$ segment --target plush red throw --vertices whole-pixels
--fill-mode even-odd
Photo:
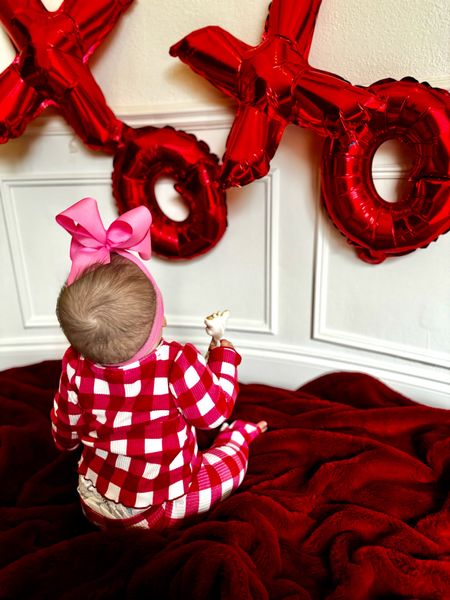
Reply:
[[[242,385],[235,417],[269,421],[270,431],[252,443],[248,474],[241,489],[211,512],[186,523],[182,529],[158,534],[144,529],[107,533],[95,530],[82,516],[76,494],[76,455],[63,455],[54,448],[50,434],[49,411],[59,375],[59,364],[55,361],[0,373],[0,484],[0,599],[90,599],[123,598],[224,600],[269,599],[450,599],[450,412],[417,405],[366,375],[338,373],[322,377],[295,392],[261,385]]]

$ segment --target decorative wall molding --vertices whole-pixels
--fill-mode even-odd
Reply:
[[[14,192],[19,187],[33,189],[39,186],[51,187],[56,186],[111,186],[110,176],[103,173],[82,174],[68,173],[55,173],[57,174],[24,175],[9,175],[1,176],[0,184],[1,200],[10,250],[10,254],[21,312],[24,330],[45,330],[59,327],[55,314],[37,314],[34,307],[20,225]],[[279,172],[275,168],[267,176],[255,183],[263,187],[265,229],[264,230],[264,314],[262,320],[254,320],[232,317],[227,331],[234,332],[275,335],[277,332],[278,298],[278,257]],[[198,315],[170,315],[166,315],[173,329],[201,329],[202,318]],[[15,339],[14,346],[22,343],[29,344],[26,337]],[[0,347],[12,345],[10,340],[0,339]],[[33,338],[34,343],[42,343],[42,338]]]
[[[231,316],[227,326],[227,332],[259,334],[274,336],[278,331],[279,297],[278,287],[279,277],[279,263],[278,259],[279,247],[279,207],[280,203],[279,180],[280,174],[278,169],[272,169],[267,176],[257,181],[253,185],[263,186],[264,190],[262,195],[264,199],[265,224],[264,233],[264,315],[262,320],[243,319],[238,317]],[[197,330],[203,330],[201,315],[167,315],[168,324],[176,330],[190,329]]]
[[[450,373],[440,369],[430,369],[426,367],[417,367],[406,364],[402,365],[397,361],[393,363],[381,357],[365,356],[361,353],[346,356],[342,355],[338,356],[329,349],[321,349],[283,344],[253,344],[247,341],[239,345],[243,355],[254,358],[259,357],[277,362],[284,361],[294,364],[309,365],[327,372],[339,370],[366,372],[385,381],[393,381],[428,390],[432,390],[444,394],[450,395]]]
[[[317,341],[326,342],[331,344],[378,354],[400,357],[415,362],[435,366],[450,368],[450,360],[448,354],[429,350],[422,350],[413,346],[380,339],[372,336],[361,335],[331,328],[327,325],[328,281],[328,269],[330,254],[329,238],[326,234],[325,228],[326,224],[326,216],[319,210],[316,226],[314,270],[314,296],[312,322],[312,339]],[[400,179],[409,172],[403,168],[393,165],[384,165],[373,169],[373,180],[392,179]]]
[[[161,127],[169,125],[178,129],[199,131],[227,129],[231,127],[235,114],[236,109],[231,102],[218,107],[204,107],[184,105],[178,108],[177,104],[164,106],[166,108],[149,108],[135,109],[131,107],[117,116],[131,127],[139,127],[150,126]],[[58,113],[50,110],[45,112],[37,119],[31,122],[23,135],[28,136],[44,135],[53,136],[76,135],[72,129]]]
[[[260,358],[268,361],[281,362],[285,361],[292,364],[305,365],[321,369],[325,372],[339,370],[369,372],[381,378],[443,393],[450,394],[450,373],[438,368],[431,370],[424,366],[417,366],[387,360],[381,356],[375,357],[360,353],[347,356],[341,355],[337,356],[332,350],[293,345],[263,341],[240,340],[237,346],[246,359],[253,359]],[[67,347],[67,343],[61,335],[48,335],[33,338],[16,337],[12,338],[4,338],[0,347],[0,355],[12,350],[17,351],[38,352],[44,349],[51,355],[59,352]],[[191,342],[201,348],[206,348],[209,338],[204,334],[192,336],[176,332],[176,339],[183,343]],[[174,335],[168,335],[167,339],[175,339]]]
[[[264,295],[264,324],[259,331],[254,329],[253,331],[272,335],[276,335],[278,331],[279,297],[279,228],[280,189],[279,186],[280,173],[278,169],[272,169],[267,176],[255,183],[264,186],[265,228],[264,232],[265,238],[265,254],[264,258],[265,262],[264,272],[265,276]],[[244,331],[244,329],[236,329],[236,331]]]
[[[158,104],[119,106],[110,106],[118,118],[133,127],[141,127],[149,125],[156,126],[163,126],[168,124],[179,129],[188,129],[195,128],[197,131],[230,127],[234,119],[236,111],[236,102],[232,99],[224,98],[221,103],[218,99],[215,105],[209,104],[182,102],[168,102],[163,105]],[[24,135],[35,135],[37,131],[53,135],[64,135],[72,131],[59,114],[55,120],[56,111],[48,109],[36,120],[30,123]],[[445,76],[438,78],[432,78],[427,80],[431,87],[441,88],[450,91],[450,77]],[[369,86],[374,82],[368,82],[359,85]]]
[[[418,369],[409,365],[401,365],[381,359],[377,359],[358,353],[351,357],[337,356],[331,351],[264,342],[253,343],[248,341],[242,341],[236,345],[243,357],[243,362],[240,368],[240,381],[247,383],[263,383],[265,378],[260,375],[267,369],[278,371],[272,385],[279,385],[288,389],[295,389],[304,382],[323,374],[335,371],[348,371],[368,373],[416,400],[438,406],[448,407],[448,398],[450,394],[450,375],[437,372],[431,372],[424,367]],[[67,342],[48,336],[33,340],[14,339],[4,340],[0,348],[0,357],[17,356],[17,365],[44,360],[61,358],[67,346]],[[186,336],[176,335],[177,340],[183,343],[190,342],[194,344],[200,349],[206,350],[208,339],[206,335],[198,336]]]
[[[62,173],[49,175],[22,175],[2,176],[0,182],[1,200],[10,251],[10,256],[14,274],[24,330],[58,327],[58,323],[55,314],[36,314],[29,282],[28,272],[21,231],[14,193],[14,188],[28,188],[60,186],[101,185],[110,185],[110,177],[103,174],[87,174],[79,175]]]
[[[278,327],[278,313],[289,305],[289,300],[281,295],[279,269],[279,247],[283,240],[279,222],[280,196],[280,180],[289,174],[274,168],[268,176],[254,184],[264,186],[265,229],[258,235],[264,235],[264,307],[262,319],[238,319],[232,315],[228,330],[237,334],[236,343],[244,358],[242,367],[243,381],[271,381],[275,385],[282,385],[281,378],[285,378],[287,387],[296,387],[306,380],[326,372],[339,370],[367,372],[387,382],[418,391],[416,400],[450,397],[450,377],[444,368],[449,364],[444,354],[424,352],[417,348],[328,328],[326,322],[328,273],[330,250],[325,217],[319,213],[316,224],[312,327],[311,340],[301,341],[297,344],[285,343]],[[13,193],[15,186],[32,187],[36,185],[110,185],[110,172],[83,173],[0,174],[0,190],[16,284],[23,317],[23,330],[0,340],[0,360],[3,367],[60,357],[67,345],[53,314],[40,314],[34,309]],[[150,107],[144,112],[124,113],[124,121],[133,126],[169,124],[177,128],[199,131],[213,131],[229,129],[234,117],[233,106],[212,109],[205,112],[204,107],[172,111],[170,106],[158,112]],[[205,349],[208,339],[202,331],[201,318],[194,314],[168,315],[170,336],[185,342],[190,341]],[[51,136],[64,136],[76,140],[75,135],[62,118],[41,117],[27,128],[26,135],[50,136],[47,143],[52,144]],[[378,179],[400,177],[405,171],[397,166],[383,164],[374,168],[374,177]]]

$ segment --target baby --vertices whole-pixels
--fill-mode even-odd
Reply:
[[[120,216],[105,232],[95,200],[86,197],[55,218],[72,236],[71,250],[72,270],[57,300],[57,317],[71,345],[63,356],[61,380],[51,415],[53,436],[57,447],[64,450],[74,450],[82,443],[82,452],[78,467],[79,477],[78,489],[84,514],[95,524],[103,528],[122,526],[160,529],[175,525],[188,516],[207,511],[241,484],[246,472],[250,442],[268,427],[264,420],[256,424],[240,421],[224,423],[233,410],[238,390],[237,371],[241,358],[230,342],[222,339],[219,346],[212,341],[207,361],[193,345],[165,341],[161,335],[165,323],[162,296],[154,280],[142,262],[130,251],[136,251],[144,259],[150,258],[150,213],[143,205]],[[196,429],[212,429],[221,426],[220,430],[211,448],[200,453],[197,444]]]

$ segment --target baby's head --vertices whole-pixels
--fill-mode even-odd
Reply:
[[[63,287],[58,297],[56,312],[61,328],[72,346],[85,357],[96,363],[105,364],[116,364],[125,362],[136,355],[148,339],[154,323],[157,309],[157,295],[151,281],[146,275],[134,262],[114,253],[109,264],[97,264],[87,269],[72,283]]]

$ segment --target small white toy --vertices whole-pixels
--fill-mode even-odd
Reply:
[[[208,316],[204,320],[207,334],[211,336],[215,346],[220,346],[220,340],[224,338],[225,331],[227,322],[230,315],[230,310],[225,310],[223,311],[217,311]]]

